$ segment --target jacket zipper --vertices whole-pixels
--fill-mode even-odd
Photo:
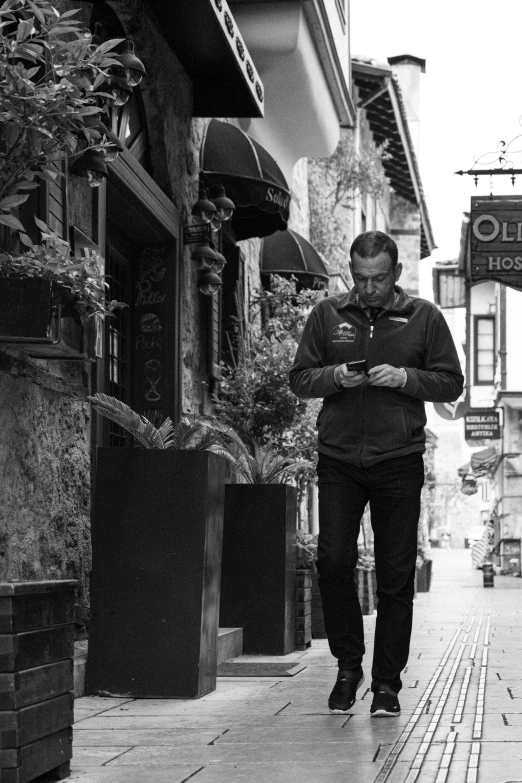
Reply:
[[[360,465],[362,467],[364,467],[362,458],[364,445],[364,438],[365,434],[364,425],[364,412],[365,408],[366,386],[366,382],[361,390],[361,442],[359,455]],[[373,335],[374,324],[370,324],[370,328],[369,341],[372,339]],[[368,342],[366,353],[367,359],[369,352],[369,342]]]

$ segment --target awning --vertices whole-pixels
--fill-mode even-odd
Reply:
[[[494,472],[498,464],[499,456],[495,447],[491,446],[480,451],[473,453],[471,457],[471,465],[472,471],[475,476],[492,475]]]
[[[146,0],[157,21],[159,29],[191,78],[193,85],[193,115],[205,117],[219,116],[234,117],[264,117],[264,87],[236,22],[228,5],[218,0]]]
[[[303,286],[317,288],[329,284],[329,275],[319,254],[307,240],[295,231],[289,229],[274,234],[264,239],[261,258],[261,274],[294,275]]]
[[[501,458],[494,446],[491,446],[473,453],[469,462],[458,468],[458,475],[462,478],[471,476],[476,477],[491,476],[496,469]]]
[[[234,201],[236,208],[231,222],[237,241],[253,237],[266,237],[277,231],[286,229],[289,216],[290,192],[284,176],[272,156],[256,141],[240,129],[228,123],[212,119],[207,129],[201,152],[201,181],[203,186],[211,189],[221,184],[225,187],[227,196]]]

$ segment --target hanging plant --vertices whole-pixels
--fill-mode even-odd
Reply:
[[[99,151],[113,145],[95,126],[87,127],[88,121],[102,112],[104,103],[112,97],[98,89],[109,79],[109,69],[119,64],[110,51],[121,42],[118,38],[96,46],[91,33],[74,18],[78,11],[70,10],[60,13],[46,0],[5,0],[0,9],[0,224],[15,230],[25,230],[16,212],[29,196],[28,191],[38,187],[38,180],[55,181],[60,174],[52,164],[57,159],[81,154],[87,145]]]

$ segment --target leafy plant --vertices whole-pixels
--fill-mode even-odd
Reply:
[[[307,533],[301,530],[296,530],[297,565],[297,569],[310,569],[315,572],[316,568],[317,552],[318,536]]]
[[[226,457],[233,465],[245,482],[249,484],[261,484],[284,483],[284,480],[313,467],[310,462],[300,459],[293,459],[276,454],[269,444],[260,444],[254,438],[246,439],[242,438],[234,429],[213,419],[211,425],[215,432],[220,434],[220,445],[212,448],[211,450]]]
[[[42,220],[34,218],[41,231],[42,244],[34,244],[26,234],[21,233],[20,238],[27,249],[22,253],[0,253],[0,276],[11,276],[34,277],[48,279],[57,283],[69,298],[68,304],[84,319],[96,314],[103,316],[112,314],[113,310],[127,305],[116,300],[106,301],[106,291],[108,287],[100,270],[98,254],[80,258],[72,254],[70,244],[50,229]]]
[[[288,373],[293,361],[299,337],[311,307],[325,293],[316,291],[296,291],[296,281],[273,276],[271,280],[271,291],[260,291],[251,303],[249,322],[250,326],[249,341],[238,364],[223,364],[219,395],[215,397],[216,410],[223,420],[240,432],[247,438],[251,437],[263,444],[270,443],[272,449],[291,457],[290,452],[280,452],[285,435],[305,413],[308,403],[297,398],[289,388]]]
[[[103,150],[107,143],[95,129],[86,127],[85,120],[99,114],[102,110],[98,104],[111,97],[98,89],[108,80],[110,66],[119,64],[110,51],[121,41],[115,39],[96,46],[90,33],[74,18],[78,11],[70,10],[60,13],[46,0],[4,0],[0,13],[0,224],[10,228],[25,231],[22,223],[13,213],[30,195],[26,192],[38,186],[36,179],[55,181],[59,175],[52,162],[66,153],[70,156],[82,152],[80,141]]]
[[[375,557],[373,551],[366,549],[363,547],[359,547],[358,559],[356,567],[367,571],[371,571],[375,569]]]
[[[158,427],[154,426],[147,418],[133,410],[120,400],[108,395],[98,393],[88,398],[95,410],[127,431],[143,446],[147,448],[186,450],[215,450],[219,451],[222,435],[213,428],[211,420],[204,417],[190,416],[182,416],[180,420],[175,426],[169,417]]]

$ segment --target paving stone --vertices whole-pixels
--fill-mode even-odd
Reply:
[[[197,766],[186,766],[170,765],[162,769],[158,768],[152,768],[148,766],[111,768],[105,767],[84,767],[77,762],[75,757],[73,757],[70,776],[67,780],[82,783],[185,783],[202,768]]]
[[[330,762],[334,758],[336,763],[344,762],[352,764],[362,762],[371,762],[377,749],[374,743],[319,742],[297,743],[275,743],[254,742],[234,744],[218,743],[211,746],[178,747],[156,746],[153,753],[146,747],[135,747],[109,762],[106,766],[120,766],[143,765],[146,761],[152,766],[164,766],[170,763],[199,764],[205,765],[214,764],[269,763],[290,764],[312,762]]]
[[[108,762],[115,759],[121,755],[132,749],[132,746],[123,747],[117,746],[110,747],[105,745],[104,747],[83,747],[76,744],[74,748],[74,756],[75,764],[81,767],[95,767],[104,765]]]
[[[111,730],[98,730],[82,729],[81,724],[73,732],[75,747],[98,747],[109,746],[114,747],[118,746],[131,747],[142,745],[146,746],[167,745],[177,746],[188,745],[206,745],[218,739],[223,734],[220,730],[175,728],[161,729],[146,729],[138,728],[126,730],[115,729]]]

